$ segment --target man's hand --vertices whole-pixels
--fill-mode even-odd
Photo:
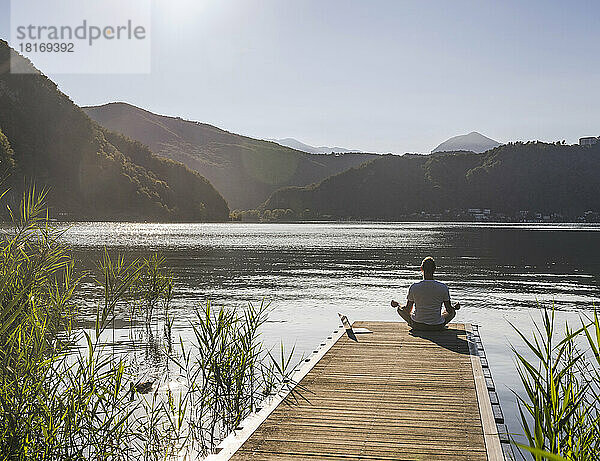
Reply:
[[[460,307],[460,303],[456,303],[454,307],[455,312],[456,311],[459,310],[461,306]]]
[[[395,308],[396,308],[400,305],[399,304],[397,301],[393,300],[391,302],[391,306]]]

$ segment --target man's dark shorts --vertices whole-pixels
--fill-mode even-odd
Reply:
[[[409,325],[413,330],[428,331],[439,331],[445,329],[447,322],[442,324],[434,325],[433,325],[417,322],[413,320],[412,319],[410,323],[409,321]]]

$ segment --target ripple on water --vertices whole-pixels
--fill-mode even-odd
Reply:
[[[510,431],[519,432],[517,411],[511,390],[519,387],[509,343],[518,344],[518,338],[508,322],[531,332],[531,318],[536,316],[539,303],[548,306],[555,302],[561,320],[577,321],[579,312],[591,309],[600,297],[600,255],[589,252],[600,247],[600,227],[596,225],[561,224],[543,225],[505,225],[446,223],[416,223],[194,224],[76,223],[69,226],[64,238],[82,264],[81,269],[93,269],[105,246],[113,253],[121,252],[131,259],[160,249],[175,273],[177,298],[174,304],[176,335],[190,342],[194,307],[210,298],[219,306],[235,308],[250,302],[260,303],[263,298],[271,301],[270,321],[263,328],[262,337],[267,345],[276,345],[282,339],[289,347],[296,346],[297,355],[308,352],[337,326],[337,312],[345,312],[351,319],[398,320],[389,302],[392,297],[402,302],[411,283],[419,278],[419,263],[424,256],[433,254],[439,266],[438,277],[450,285],[452,298],[464,305],[456,320],[478,323]],[[89,322],[94,318],[93,309],[101,293],[85,278],[80,293]],[[128,348],[128,340],[124,329],[118,347]]]

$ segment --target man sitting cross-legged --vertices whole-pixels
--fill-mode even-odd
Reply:
[[[449,288],[445,284],[437,281],[433,278],[436,267],[435,260],[431,257],[427,257],[422,261],[421,268],[423,275],[423,280],[410,286],[408,293],[408,300],[405,307],[400,306],[399,302],[392,300],[391,305],[396,308],[399,315],[415,330],[437,330],[442,329],[456,316],[456,311],[460,309],[460,305],[458,302],[453,308],[450,302]],[[446,311],[442,312],[442,304],[444,305]]]

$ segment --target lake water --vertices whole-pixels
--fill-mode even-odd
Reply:
[[[352,320],[399,320],[389,300],[405,301],[408,287],[420,278],[419,265],[424,256],[432,255],[439,266],[435,277],[449,285],[453,302],[460,301],[462,306],[455,321],[478,324],[510,432],[520,432],[514,397],[510,389],[520,390],[510,345],[522,346],[508,322],[530,332],[533,318],[538,318],[537,305],[556,306],[560,321],[576,322],[580,314],[589,312],[600,298],[600,226],[587,225],[494,225],[427,223],[173,224],[77,223],[70,226],[64,237],[86,269],[100,258],[104,247],[132,258],[159,251],[166,257],[176,276],[176,326],[178,334],[189,337],[192,307],[209,299],[218,305],[238,307],[268,299],[272,310],[262,338],[271,346],[283,341],[287,347],[295,346],[298,354],[309,354],[338,324],[338,311],[345,314]],[[86,300],[99,296],[85,280],[83,286]]]

